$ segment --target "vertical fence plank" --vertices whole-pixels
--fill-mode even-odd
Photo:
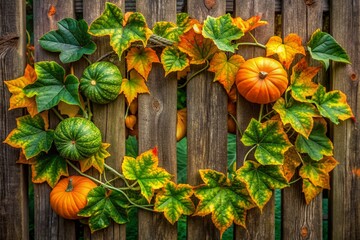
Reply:
[[[227,170],[227,95],[222,86],[218,83],[213,81],[213,74],[209,72],[205,71],[193,78],[187,85],[187,126],[188,160],[188,183],[194,186],[202,183],[198,170],[209,168],[225,173]],[[211,221],[210,216],[204,218],[198,217],[192,217],[188,219],[187,239],[219,239],[219,232],[214,226]],[[215,5],[208,9],[205,5],[203,0],[188,0],[187,10],[190,16],[197,19],[202,23],[208,15],[216,17],[225,14],[226,2],[222,0],[214,1]],[[193,68],[192,73],[196,72],[204,66],[199,66]]]
[[[176,177],[176,121],[177,81],[175,75],[170,74],[166,79],[163,68],[159,65],[154,65],[147,82],[150,94],[143,94],[139,96],[138,104],[139,108],[138,112],[139,122],[139,149],[140,153],[156,146],[158,147],[159,161],[159,165],[164,168]],[[163,214],[156,214],[140,210],[139,213],[139,232],[138,239],[177,239],[177,230],[176,225],[172,225],[164,218]],[[176,22],[176,0],[161,0],[157,1],[145,0],[138,0],[136,3],[136,9],[144,15],[150,28],[158,21],[167,21]]]
[[[331,239],[341,239],[354,240],[360,238],[360,177],[354,173],[360,169],[360,125],[359,121],[360,117],[360,86],[359,81],[360,77],[360,24],[360,5],[359,1],[343,0],[345,1],[331,1],[331,24],[331,32],[335,39],[345,48],[349,55],[352,63],[351,65],[347,65],[339,63],[333,63],[331,75],[334,89],[340,90],[348,96],[347,100],[353,111],[356,121],[349,120],[334,127],[333,133],[334,145],[334,157],[340,163],[334,170],[332,176],[332,186],[330,202],[331,202]]]
[[[247,219],[247,230],[239,226],[235,228],[235,239],[274,239],[275,232],[274,213],[274,198],[273,196],[264,208],[262,214],[258,208],[252,209],[248,212]],[[257,28],[254,32],[255,38],[261,43],[265,44],[270,37],[274,35],[275,0],[264,1],[254,0],[235,0],[235,15],[244,19],[244,20],[256,15],[261,15],[263,19],[269,22],[268,26]],[[240,96],[238,96],[237,107],[237,119],[241,128],[242,132],[245,130],[251,119],[253,117],[257,119],[259,112],[259,104],[254,104],[250,103]],[[258,47],[248,47],[240,46],[238,53],[243,56],[246,60],[253,57],[261,56],[265,56],[265,50]],[[249,148],[244,146],[239,140],[237,146],[237,162],[239,167],[243,164],[243,160]],[[254,41],[247,35],[243,37],[242,41],[250,42]]]
[[[25,67],[25,48],[26,44],[25,23],[25,2],[21,0],[12,1],[0,0],[0,96],[0,118],[1,142],[5,139],[12,129],[16,128],[16,118],[22,116],[22,110],[14,110],[8,111],[10,95],[3,81],[17,78],[23,75]],[[29,239],[28,226],[27,184],[27,166],[23,166],[15,163],[20,151],[5,144],[1,144],[0,149],[0,239]]]
[[[93,116],[93,120],[97,127],[101,130],[103,142],[110,143],[108,150],[111,156],[106,159],[106,164],[119,171],[120,171],[123,158],[125,154],[125,127],[124,123],[125,105],[124,95],[120,95],[115,101],[105,105],[95,104],[92,105]],[[110,1],[104,0],[88,0],[83,2],[83,19],[90,25],[96,18],[100,16],[105,8],[105,3],[110,2],[114,3],[124,11],[125,5],[124,0],[114,0]],[[91,234],[88,227],[85,228],[85,239],[126,239],[126,229],[125,225],[119,225],[113,222],[109,227]],[[95,61],[100,57],[109,52],[112,51],[108,38],[98,38],[94,37],[93,39],[97,45],[97,51],[89,57],[91,61]],[[97,170],[91,169],[88,174],[98,177],[98,173]],[[113,63],[117,65],[123,70],[124,69],[124,64],[117,61]],[[108,180],[114,177],[111,173],[107,173]]]
[[[51,189],[46,183],[42,184],[35,184],[34,189],[34,207],[35,217],[34,221],[35,233],[35,239],[39,240],[58,239],[75,239],[76,237],[75,222],[61,218],[52,211],[49,202],[49,197]],[[66,17],[74,17],[74,5],[73,0],[65,0],[61,1],[53,0],[34,0],[34,35],[35,57],[35,61],[48,61],[53,60],[59,62],[58,54],[48,52],[42,49],[38,43],[39,38],[48,31],[57,29],[57,22]],[[49,119],[50,123],[50,128],[54,128],[59,120],[54,115],[50,115]]]
[[[322,197],[320,193],[309,205],[306,205],[302,191],[302,182],[300,181],[283,190],[282,201],[282,237],[285,239],[322,239]],[[312,33],[318,28],[322,28],[323,1],[309,1],[309,4],[305,1],[283,1],[282,12],[283,37],[287,36],[290,33],[297,33],[302,39],[304,45],[310,38]],[[323,82],[320,78],[318,82]]]

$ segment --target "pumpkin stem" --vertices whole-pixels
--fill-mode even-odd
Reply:
[[[268,74],[267,72],[261,71],[259,73],[259,78],[261,79],[265,79]]]
[[[72,180],[73,182],[72,178],[69,178],[69,180],[67,188],[67,189],[64,191],[69,192],[73,191],[73,187]]]

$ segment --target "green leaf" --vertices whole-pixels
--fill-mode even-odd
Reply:
[[[129,135],[125,142],[126,147],[126,151],[125,155],[130,157],[135,158],[138,156],[138,142],[135,136],[133,136]]]
[[[52,188],[56,185],[59,180],[61,176],[68,176],[68,169],[67,164],[65,159],[60,156],[56,153],[48,153],[50,154],[41,153],[40,155],[36,156],[35,161],[31,166],[32,174],[32,181],[35,183],[42,183],[46,181]]]
[[[119,224],[124,224],[129,222],[128,214],[126,210],[127,205],[128,205],[124,197],[121,193],[114,191],[109,191],[104,188],[100,186],[91,190],[88,194],[87,199],[87,203],[86,207],[81,210],[78,214],[78,216],[89,217],[89,226],[92,233],[98,230],[105,228],[109,226],[112,220]]]
[[[187,161],[188,157],[187,152],[187,138],[185,137],[176,143],[177,152],[176,156],[177,162],[177,182],[180,183],[186,183],[187,181]]]
[[[340,120],[345,120],[354,116],[351,109],[347,102],[345,94],[338,90],[334,90],[326,93],[326,88],[321,85],[317,88],[317,92],[313,96],[311,100],[317,107],[321,115],[330,119],[333,123],[338,124]]]
[[[83,172],[85,172],[92,167],[94,167],[98,172],[102,174],[104,170],[104,166],[105,158],[111,156],[107,149],[110,145],[109,143],[102,143],[102,144],[98,151],[90,157],[79,161],[81,170]]]
[[[279,114],[282,121],[284,125],[289,123],[295,131],[301,134],[306,138],[308,137],[313,127],[313,117],[318,116],[315,106],[309,103],[303,103],[295,101],[296,100],[291,101],[291,105],[287,106],[284,99],[280,97],[272,108]]]
[[[255,153],[255,157],[257,161],[264,165],[279,165],[283,164],[284,154],[291,145],[283,128],[280,121],[271,120],[261,123],[254,119],[251,120],[241,139],[242,143],[246,146],[253,146],[256,148]]]
[[[161,62],[163,65],[165,72],[165,76],[172,72],[185,70],[184,69],[188,66],[189,66],[189,59],[188,59],[186,54],[182,52],[176,47],[172,46],[169,46],[164,49],[161,55]]]
[[[70,18],[65,18],[57,23],[58,27],[58,30],[51,31],[42,36],[39,40],[40,46],[45,49],[52,52],[61,52],[59,57],[60,57],[61,62],[66,63],[74,62],[78,60],[85,54],[89,55],[95,52],[96,48],[96,44],[91,40],[91,37],[88,33],[88,27],[87,23],[83,20],[78,21],[74,19]]]
[[[204,216],[211,213],[212,215],[212,221],[219,230],[221,235],[229,227],[234,223],[245,227],[246,217],[246,210],[253,208],[254,204],[249,195],[244,184],[237,179],[230,180],[222,173],[208,169],[206,170],[200,170],[200,175],[205,184],[196,189],[195,190],[195,195],[200,201],[196,209],[195,216]]]
[[[154,207],[154,211],[163,212],[166,219],[172,224],[173,224],[180,219],[181,215],[190,215],[194,212],[195,208],[193,203],[190,198],[193,193],[192,186],[185,184],[181,184],[177,185],[169,180],[160,192],[157,193]]]
[[[329,34],[325,32],[320,31],[318,28],[312,35],[310,40],[307,45],[308,51],[309,49],[310,54],[313,59],[321,61],[325,66],[327,70],[329,66],[329,60],[331,60],[339,62],[350,63],[350,59],[346,52],[333,37]]]
[[[29,85],[24,88],[24,91],[27,97],[31,97],[36,96],[36,101],[39,112],[50,109],[55,106],[61,101],[71,105],[76,105],[81,106],[78,92],[79,84],[77,77],[71,74],[65,77],[65,71],[60,65],[53,61],[50,62],[46,61],[35,63],[35,71],[38,77],[36,83]]]
[[[333,156],[333,145],[329,138],[326,135],[327,128],[326,121],[322,118],[318,118],[320,119],[315,119],[313,128],[308,138],[308,139],[300,135],[297,136],[295,143],[297,150],[302,153],[307,153],[314,160],[321,160],[323,157],[323,155],[328,156]]]
[[[35,115],[33,119],[30,115],[25,115],[27,116],[20,117],[16,119],[17,124],[17,128],[11,131],[10,133],[4,141],[6,143],[13,147],[17,148],[21,148],[27,160],[37,155],[41,152],[46,152],[50,150],[53,140],[53,130],[46,130],[45,123],[43,119],[40,115]]]
[[[271,165],[264,166],[254,161],[247,160],[242,167],[238,169],[236,173],[238,178],[245,183],[251,197],[260,209],[261,211],[265,205],[270,199],[273,193],[272,189],[281,189],[289,186],[282,170],[281,171],[281,166],[277,166]]]
[[[152,33],[150,29],[148,29],[144,16],[140,13],[136,12],[131,14],[128,18],[125,25],[123,27],[123,23],[125,20],[124,16],[121,10],[114,4],[107,2],[105,9],[101,16],[96,19],[90,26],[89,33],[95,36],[103,36],[107,35],[110,36],[110,44],[119,57],[120,59],[123,52],[130,47],[131,43],[141,41],[144,47],[147,45],[147,42]]]
[[[125,156],[122,165],[122,170],[125,177],[130,180],[136,180],[140,186],[141,194],[150,202],[153,195],[155,189],[159,189],[163,187],[168,180],[172,177],[165,169],[158,167],[157,149],[155,148],[143,153],[136,158]]]
[[[202,33],[205,38],[209,38],[213,40],[216,45],[220,50],[227,51],[234,53],[237,48],[239,44],[232,44],[232,40],[237,40],[241,38],[244,34],[233,22],[230,13],[216,18],[209,16],[207,18],[204,22],[203,29]]]

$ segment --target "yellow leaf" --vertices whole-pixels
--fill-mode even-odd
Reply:
[[[93,167],[99,171],[99,173],[103,173],[104,167],[105,158],[109,157],[110,155],[107,150],[107,148],[111,145],[108,143],[102,143],[102,144],[98,152],[93,155],[87,159],[86,159],[79,161],[80,163],[80,167],[82,172],[84,172]]]
[[[278,55],[280,61],[288,70],[294,58],[297,53],[304,55],[305,55],[305,50],[303,46],[302,45],[302,41],[300,37],[296,34],[292,33],[285,37],[284,42],[285,43],[283,43],[281,38],[277,36],[274,36],[270,38],[266,45],[266,56],[270,56],[276,54]]]
[[[152,63],[156,62],[156,64],[160,62],[158,57],[156,53],[153,49],[149,48],[137,48],[133,47],[135,48],[131,48],[126,57],[126,59],[128,67],[128,71],[132,70],[130,69],[135,69],[146,81],[152,68]]]
[[[30,98],[26,97],[25,93],[23,92],[23,88],[35,82],[37,77],[35,72],[33,68],[29,65],[27,65],[25,69],[24,75],[16,79],[7,81],[4,81],[8,88],[10,93],[12,93],[12,96],[10,98],[10,106],[9,110],[15,109],[18,108],[27,108],[27,110],[32,117],[36,115],[38,113],[36,104],[35,97]]]
[[[285,176],[288,182],[290,182],[290,181],[294,175],[297,167],[301,164],[301,159],[294,146],[288,149],[288,150],[284,155],[285,159],[284,160],[284,164],[282,165],[282,169]]]
[[[120,93],[124,93],[125,96],[129,104],[141,93],[149,93],[148,87],[146,86],[144,78],[142,78],[140,74],[135,71],[131,71],[130,74],[130,79],[123,79],[121,86],[121,90]]]
[[[233,21],[237,27],[241,29],[244,33],[248,32],[260,26],[266,25],[269,23],[266,21],[261,21],[261,16],[253,16],[246,21],[241,18],[242,17],[233,18]]]

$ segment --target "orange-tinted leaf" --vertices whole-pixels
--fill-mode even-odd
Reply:
[[[126,57],[127,62],[128,70],[135,69],[140,75],[144,77],[145,80],[147,80],[149,74],[152,68],[152,63],[156,62],[158,63],[160,62],[158,57],[156,53],[153,49],[149,48],[137,48],[133,47],[135,48],[131,48]]]
[[[177,110],[177,117],[176,134],[176,140],[179,141],[184,137],[186,136],[187,126],[186,118],[187,114],[187,111],[185,107],[184,109]]]
[[[211,39],[204,38],[202,34],[196,33],[194,29],[192,27],[191,29],[180,37],[180,41],[178,46],[181,51],[187,53],[191,58],[190,64],[202,64],[208,59],[215,53],[219,50]]]
[[[245,33],[254,29],[260,26],[266,25],[269,23],[266,21],[261,21],[261,16],[252,16],[252,17],[245,21],[240,17],[233,18],[233,21],[236,25],[239,28]]]
[[[146,86],[144,78],[142,78],[140,74],[139,74],[135,71],[131,71],[130,74],[130,79],[123,79],[121,86],[121,90],[120,93],[124,93],[125,96],[129,104],[141,93],[149,93],[148,87]]]
[[[26,157],[22,151],[21,151],[19,155],[19,159],[15,162],[21,164],[26,164],[31,165],[35,163],[36,163],[36,162],[35,158],[26,159]]]
[[[360,168],[356,168],[352,169],[352,172],[355,176],[360,177]]]
[[[302,41],[300,37],[296,34],[290,33],[292,34],[287,35],[284,40],[284,44],[281,38],[277,36],[274,36],[270,38],[266,45],[266,56],[270,56],[276,54],[278,55],[280,61],[288,70],[294,58],[297,53],[304,55],[305,55],[305,50],[303,46],[302,45]]]
[[[290,182],[290,181],[294,175],[297,167],[301,164],[301,160],[299,155],[296,150],[295,147],[292,147],[288,149],[288,150],[284,155],[285,159],[284,160],[284,164],[282,165],[282,169],[285,176],[288,182]]]
[[[24,75],[16,79],[7,81],[4,81],[8,88],[10,93],[12,93],[12,96],[10,98],[10,106],[9,110],[26,107],[28,112],[32,117],[36,115],[38,113],[36,104],[35,97],[28,98],[23,91],[23,88],[35,82],[37,77],[36,76],[35,70],[29,65],[27,65],[24,72]]]
[[[207,70],[215,73],[215,76],[214,81],[219,81],[224,87],[227,92],[230,92],[230,90],[235,81],[235,78],[239,68],[241,64],[245,61],[243,57],[237,54],[235,54],[228,59],[225,53],[224,52],[220,52],[215,54],[210,63],[210,68]]]
[[[313,199],[319,194],[322,192],[322,188],[314,185],[307,179],[303,179],[302,192],[304,193],[305,197],[306,204],[309,204],[311,201]]]
[[[99,171],[99,173],[103,173],[104,167],[105,158],[109,157],[110,155],[107,150],[107,148],[111,145],[108,143],[102,143],[102,144],[98,152],[93,155],[87,159],[86,159],[79,161],[80,163],[80,167],[82,172],[84,172],[93,167]]]

